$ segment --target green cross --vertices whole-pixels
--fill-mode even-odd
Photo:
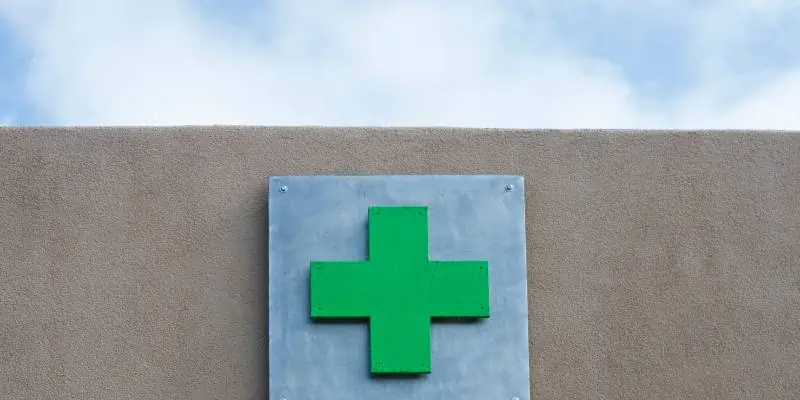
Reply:
[[[377,374],[408,374],[431,373],[430,342],[431,319],[439,317],[480,318],[489,317],[489,284],[488,261],[429,261],[427,207],[370,207],[369,212],[368,261],[312,261],[310,276],[310,302],[312,318],[368,318],[370,333],[370,370]]]

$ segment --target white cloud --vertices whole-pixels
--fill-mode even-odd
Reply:
[[[624,2],[617,0],[570,2],[570,11],[590,19],[599,8],[607,13],[637,12],[679,20],[692,34],[691,62],[699,79],[695,85],[673,98],[649,98],[627,78],[621,67],[612,61],[586,56],[569,44],[564,32],[542,12],[539,18],[521,14],[510,3],[467,1],[428,1],[334,2],[295,0],[253,11],[252,17],[271,21],[269,41],[259,41],[208,20],[187,0],[108,0],[103,2],[40,0],[0,0],[0,15],[12,22],[35,56],[28,71],[26,87],[35,108],[58,124],[99,125],[248,124],[285,125],[430,125],[515,127],[682,128],[800,128],[800,114],[792,111],[800,96],[800,69],[786,67],[769,72],[732,70],[729,58],[752,29],[774,23],[793,3],[779,0],[713,1],[699,7],[685,1]],[[549,0],[536,3],[539,11],[556,11],[566,3]]]

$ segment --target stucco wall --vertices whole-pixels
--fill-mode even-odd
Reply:
[[[395,173],[497,173],[525,175],[528,249],[532,395],[534,399],[751,398],[800,399],[800,134],[769,132],[718,132],[522,131],[415,129],[181,127],[177,128],[3,128],[0,137],[0,399],[261,399],[266,392],[266,182],[269,175]]]

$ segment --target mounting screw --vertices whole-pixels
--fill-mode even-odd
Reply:
[[[288,191],[288,186],[281,186],[279,190],[280,190],[280,192],[284,193]]]
[[[505,191],[508,192],[512,191],[514,188],[515,187],[511,184],[507,184],[506,186],[505,184]]]

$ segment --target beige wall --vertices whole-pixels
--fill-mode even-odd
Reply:
[[[526,177],[532,393],[534,399],[673,399],[800,398],[800,134],[729,132],[592,132],[423,129],[380,130],[370,129],[188,127],[166,129],[1,129],[0,143],[0,399],[264,399],[266,376],[266,180],[269,175],[385,173],[514,173]]]

